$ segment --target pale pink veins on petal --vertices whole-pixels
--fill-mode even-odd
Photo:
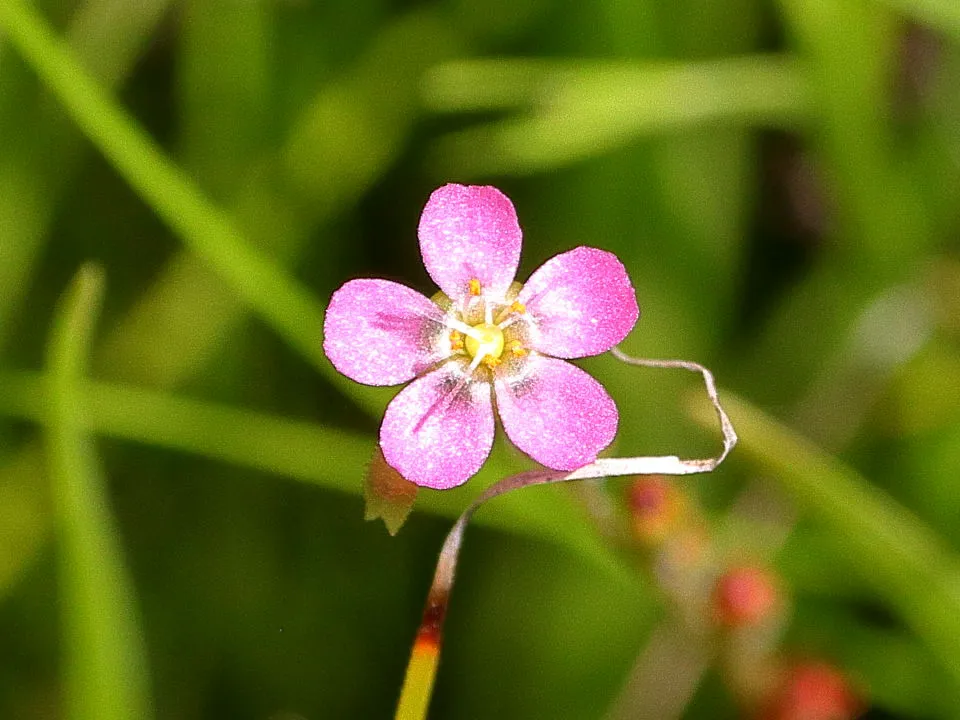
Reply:
[[[443,316],[438,306],[412,289],[391,281],[375,279],[359,279],[346,282],[331,298],[324,322],[324,352],[339,372],[356,381],[370,385],[393,385],[408,381],[449,355],[449,345],[441,342],[444,333]]]
[[[386,461],[403,476],[416,484],[436,489],[449,489],[465,482],[480,469],[490,452],[494,436],[494,421],[490,385],[485,382],[470,381],[464,376],[462,363],[452,360],[440,368],[416,380],[398,394],[388,406],[380,429],[380,444]]]
[[[611,252],[589,247],[579,247],[553,257],[536,270],[524,286],[518,298],[525,306],[533,327],[529,339],[532,347],[546,354],[564,358],[579,358],[603,353],[621,341],[635,325],[639,312],[634,289],[622,263]]]
[[[556,470],[572,470],[594,461],[598,453],[611,443],[617,430],[619,416],[616,406],[600,383],[582,370],[565,361],[545,356],[536,355],[531,357],[520,375],[515,377],[498,373],[495,383],[497,406],[505,431],[512,442],[524,452],[543,465]]]
[[[514,278],[519,261],[522,236],[515,210],[510,200],[496,188],[489,186],[469,186],[448,184],[433,192],[422,213],[418,230],[421,252],[427,271],[443,292],[455,301],[469,295],[471,280],[479,281],[482,291],[496,297],[503,297]]]

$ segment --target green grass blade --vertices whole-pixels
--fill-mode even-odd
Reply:
[[[913,282],[925,262],[924,257],[940,240],[930,228],[931,218],[920,192],[923,185],[903,172],[901,137],[895,121],[893,83],[898,68],[899,19],[885,7],[857,0],[779,0],[788,37],[808,71],[817,106],[816,125],[808,138],[819,159],[816,167],[827,195],[809,205],[822,214],[817,232],[825,234],[817,260],[795,285],[787,288],[743,361],[736,363],[740,378],[748,379],[763,405],[795,403],[823,370],[823,359],[838,351],[865,311],[893,286]]]
[[[606,152],[641,137],[721,121],[744,125],[759,124],[796,125],[805,120],[809,112],[809,92],[802,70],[790,57],[757,55],[696,62],[567,62],[509,59],[458,61],[439,66],[427,76],[424,93],[427,106],[435,111],[450,112],[501,109],[527,104],[535,110],[450,135],[439,142],[434,156],[441,169],[483,173],[528,173],[542,171]]]
[[[84,266],[72,284],[56,316],[48,347],[49,379],[49,406],[48,449],[54,507],[59,538],[61,607],[63,620],[66,687],[66,716],[72,720],[140,720],[151,716],[144,643],[137,623],[132,584],[124,568],[116,530],[110,513],[105,483],[84,426],[85,405],[81,388],[91,339],[102,296],[103,277],[99,268]]]
[[[323,355],[319,336],[322,325],[323,307],[310,292],[265,255],[255,250],[237,230],[224,212],[209,202],[183,172],[168,160],[157,146],[131,118],[82,68],[67,49],[31,7],[20,0],[6,0],[0,7],[0,18],[12,42],[61,101],[76,123],[130,184],[191,249],[204,258],[239,295],[294,348],[313,364],[334,384],[368,408],[379,408],[381,403],[335,371]]]
[[[415,13],[399,17],[381,30],[338,82],[323,85],[296,115],[278,149],[261,157],[232,144],[229,152],[243,158],[246,164],[232,164],[233,174],[244,181],[236,189],[205,171],[187,154],[186,144],[199,145],[208,142],[214,130],[211,126],[193,140],[183,139],[185,158],[203,184],[222,198],[236,190],[226,208],[246,237],[287,267],[293,267],[315,243],[335,239],[328,229],[331,219],[354,208],[357,201],[393,166],[411,136],[417,117],[417,80],[424,69],[449,54],[454,42],[444,24],[429,14]],[[209,367],[245,314],[248,306],[197,254],[185,249],[172,258],[126,315],[101,341],[96,363],[114,379],[133,384],[166,387],[180,384]],[[367,409],[384,406],[390,390],[355,387],[354,401],[361,392],[371,396]],[[340,277],[333,261],[318,280],[331,285]],[[204,118],[206,124],[233,120],[234,112]],[[197,123],[201,108],[191,112],[185,106],[183,123]],[[248,67],[243,82],[260,83],[256,69]],[[199,95],[217,92],[211,83],[193,91]],[[203,305],[204,314],[193,313],[192,308]],[[247,29],[244,33],[258,36],[262,31]],[[411,58],[408,48],[421,49]],[[331,245],[332,257],[341,251]]]
[[[81,420],[84,430],[110,437],[203,456],[291,478],[338,492],[360,495],[363,488],[362,479],[376,443],[374,438],[306,422],[279,417],[215,403],[200,401],[140,388],[88,381],[82,392],[86,413]],[[584,519],[584,516],[560,487],[547,487],[507,496],[497,501],[496,511],[478,513],[475,524],[551,542],[567,548],[624,582],[637,582]],[[455,519],[481,487],[489,484],[515,468],[500,450],[481,471],[476,480],[459,489],[441,492],[424,490],[419,495],[414,511]],[[42,387],[43,378],[34,372],[0,372],[0,414],[44,423]]]
[[[81,155],[80,137],[59,110],[52,108],[48,97],[38,112],[32,102],[13,103],[6,118],[0,109],[0,124],[9,123],[11,128],[30,127],[30,132],[13,131],[0,133],[0,223],[4,233],[4,242],[0,242],[0,348],[7,342],[12,322],[22,303],[44,246],[57,201],[73,175]],[[139,0],[135,4],[122,0],[90,0],[76,11],[67,30],[67,38],[83,65],[110,88],[119,84],[128,74],[172,0]],[[9,84],[10,68],[5,66],[3,80]],[[0,84],[0,89],[8,89],[8,85]]]

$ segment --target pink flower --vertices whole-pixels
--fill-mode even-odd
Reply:
[[[623,339],[635,325],[639,312],[633,288],[622,264],[611,252],[582,246],[549,259],[522,286],[514,281],[521,249],[521,232],[512,202],[496,188],[449,184],[434,191],[421,215],[418,234],[425,268],[441,290],[432,300],[401,284],[375,278],[347,281],[331,298],[324,325],[324,350],[340,373],[367,385],[394,385],[413,380],[388,406],[380,429],[380,444],[386,461],[410,482],[439,490],[461,485],[479,470],[491,450],[495,427],[493,396],[506,434],[516,446],[540,463],[555,470],[572,470],[589,463],[614,439],[618,422],[617,407],[601,385],[588,374],[562,359],[602,354]]]

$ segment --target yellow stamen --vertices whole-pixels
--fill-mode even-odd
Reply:
[[[463,335],[457,330],[451,330],[450,336],[451,350],[455,351],[459,351],[464,349],[464,342]]]
[[[502,359],[490,356],[485,356],[482,362],[489,368],[492,369],[496,368],[501,362]]]
[[[526,355],[528,351],[523,346],[520,341],[515,340],[510,343],[510,350],[513,355],[517,357],[521,357]]]
[[[477,296],[481,296],[481,285],[479,280],[474,278],[469,281],[469,291],[470,295]]]
[[[526,306],[518,301],[514,301],[509,305],[503,308],[496,319],[497,324],[501,325],[501,328],[506,327],[515,322],[516,317],[509,317],[512,315],[523,315],[526,311]]]

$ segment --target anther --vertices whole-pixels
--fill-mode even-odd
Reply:
[[[518,301],[514,301],[509,305],[503,308],[496,319],[496,323],[502,330],[517,321],[517,315],[523,315],[526,311],[526,306],[522,303]]]
[[[469,281],[469,291],[470,295],[475,296],[481,296],[481,284],[478,279],[474,278]]]
[[[513,355],[517,357],[521,357],[526,355],[528,351],[523,346],[521,342],[517,340],[513,340],[510,344],[510,350]]]
[[[463,335],[457,330],[452,330],[450,334],[450,338],[451,348],[454,351],[459,351],[464,349],[464,344]]]

